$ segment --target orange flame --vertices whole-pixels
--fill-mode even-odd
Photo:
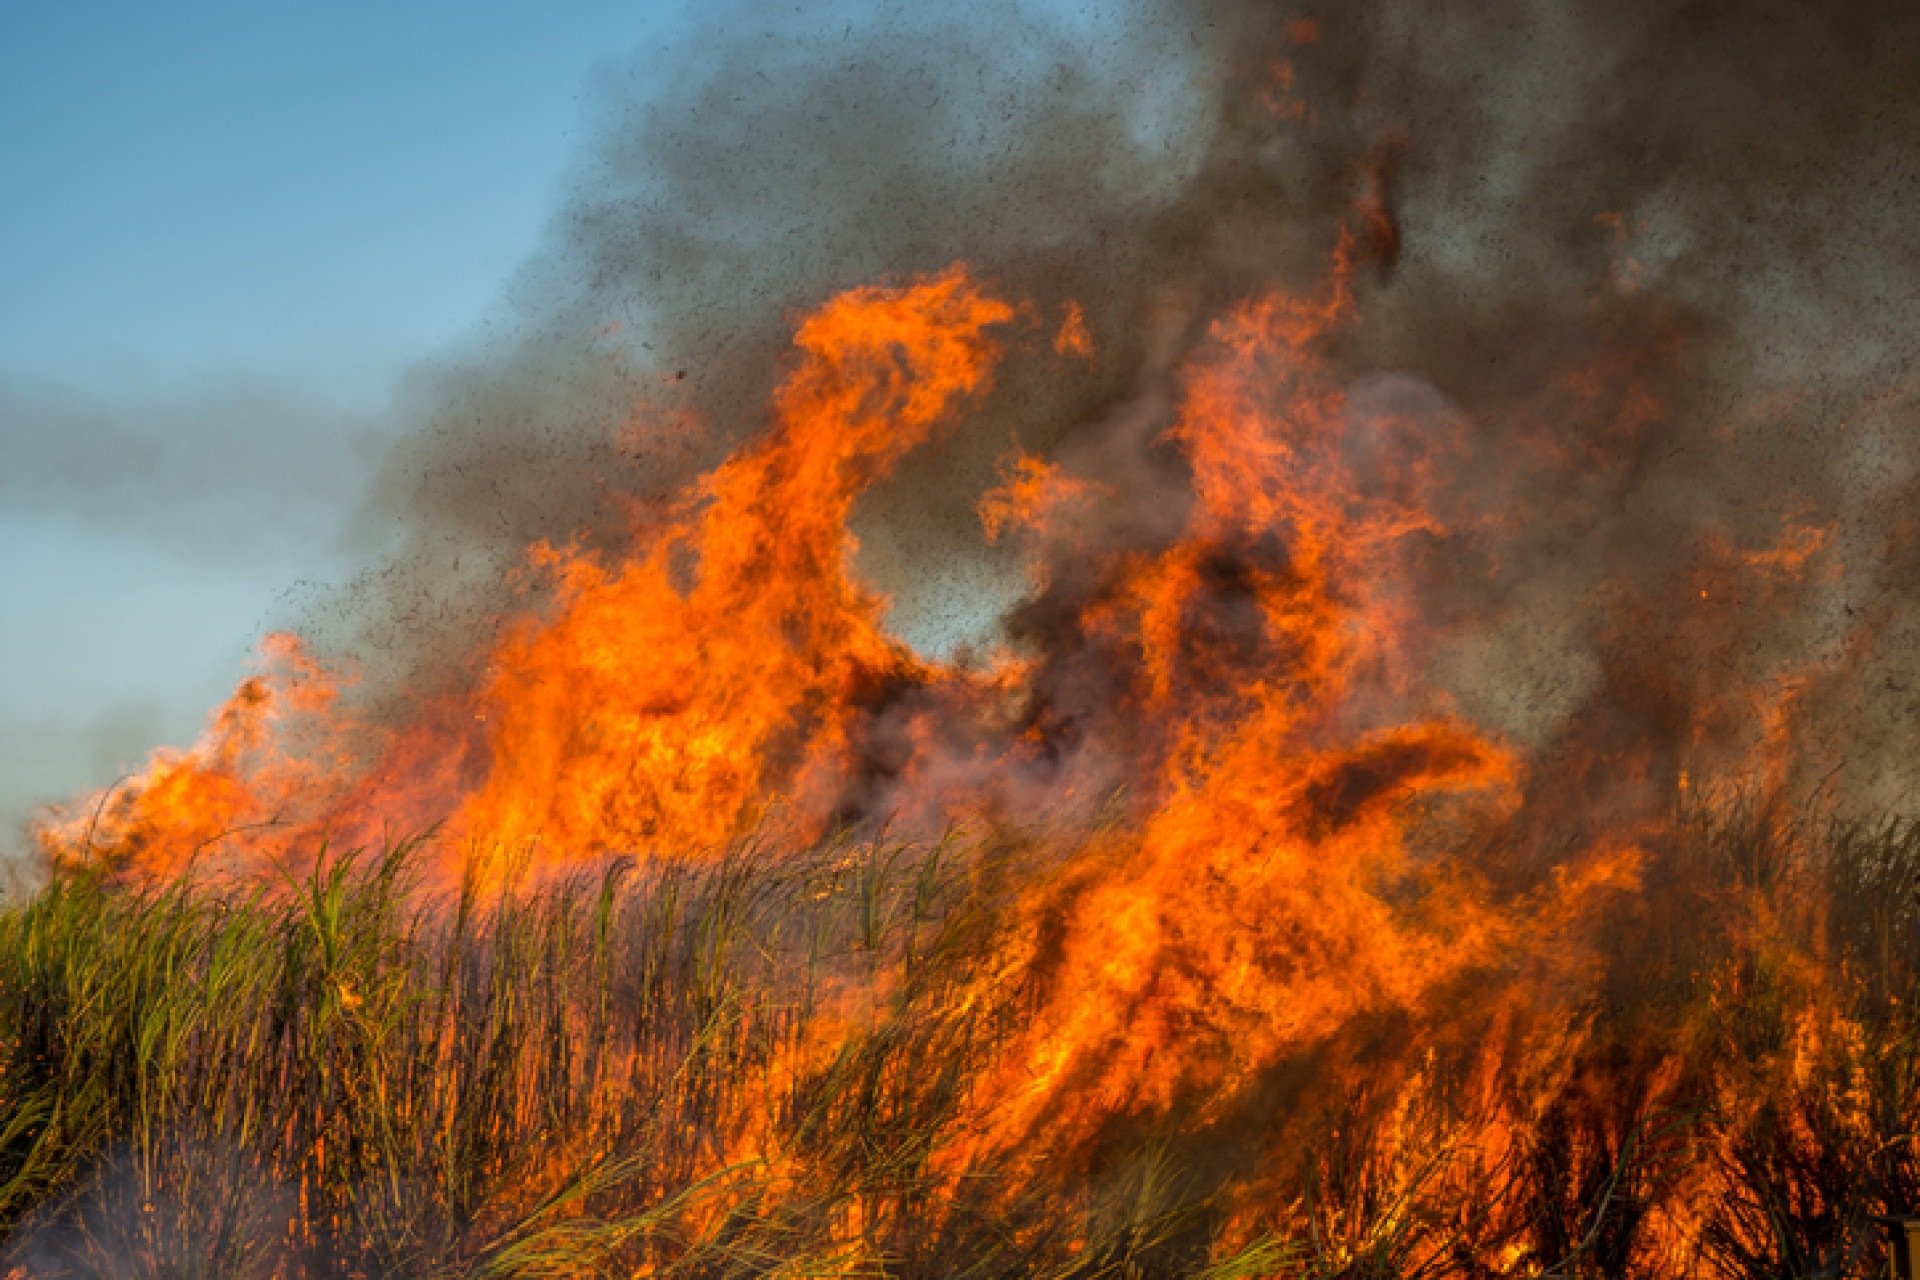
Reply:
[[[244,872],[326,837],[352,840],[444,821],[450,874],[564,866],[613,854],[696,858],[756,832],[814,844],[841,819],[915,815],[1040,825],[1056,810],[1122,795],[1007,893],[1007,940],[954,999],[986,1003],[986,989],[1025,984],[1033,1012],[969,1079],[961,1138],[931,1157],[954,1179],[979,1162],[1083,1161],[1114,1120],[1181,1113],[1192,1127],[1224,1126],[1288,1058],[1319,1048],[1337,1062],[1340,1036],[1462,1004],[1485,1043],[1459,1054],[1475,1149],[1453,1175],[1468,1180],[1522,1157],[1545,1097],[1578,1097],[1571,1059],[1608,909],[1639,894],[1653,820],[1643,808],[1557,853],[1549,871],[1460,855],[1516,825],[1535,781],[1519,746],[1469,722],[1430,671],[1440,636],[1421,599],[1423,564],[1455,534],[1436,495],[1469,455],[1459,418],[1362,410],[1324,354],[1353,307],[1350,274],[1362,246],[1345,237],[1324,295],[1257,297],[1219,319],[1183,370],[1162,447],[1177,457],[1182,488],[1159,541],[1112,543],[1103,524],[1128,497],[1103,477],[1020,456],[978,508],[987,537],[1024,546],[1033,590],[1016,651],[979,663],[929,659],[886,630],[886,600],[854,573],[856,499],[989,386],[1018,307],[993,297],[961,266],[909,283],[842,293],[802,322],[766,428],[639,529],[626,557],[541,545],[530,558],[550,597],[508,625],[475,688],[396,726],[370,726],[338,704],[334,681],[285,636],[267,641],[265,673],[245,681],[193,749],[157,754],[143,776],[39,827],[50,856],[172,876],[214,855]],[[1332,1070],[1328,1087],[1376,1098],[1379,1178],[1417,1181],[1421,1097],[1437,1087],[1410,1039],[1377,1083]],[[1708,548],[1693,585],[1711,612],[1723,582],[1791,584],[1824,551],[1828,533],[1797,524],[1771,549]],[[892,993],[876,983],[806,1032],[772,1074],[799,1077],[829,1061],[845,1028],[875,1017]],[[720,1145],[778,1166],[769,1112],[746,1106]],[[1786,686],[1763,716],[1767,770],[1777,777],[1798,695]],[[1792,1052],[1811,1062],[1848,1028],[1814,1000]],[[1608,430],[1632,436],[1660,412],[1637,385],[1621,393]],[[1629,754],[1593,749],[1561,783],[1648,768]],[[1077,305],[1050,344],[1062,359],[1093,352]],[[1681,1251],[1699,1214],[1674,1210],[1653,1235]],[[1299,1161],[1272,1132],[1260,1158]],[[1601,397],[1602,370],[1566,393]],[[1388,253],[1392,230],[1382,215],[1371,236]],[[1649,1074],[1675,1091],[1678,1068]]]

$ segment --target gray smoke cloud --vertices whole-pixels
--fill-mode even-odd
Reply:
[[[980,539],[972,507],[1010,445],[1060,453],[1119,482],[1138,509],[1113,515],[1114,537],[1151,541],[1177,522],[1178,466],[1150,444],[1174,397],[1169,374],[1223,305],[1272,287],[1312,288],[1357,200],[1375,204],[1357,312],[1335,355],[1357,387],[1381,379],[1467,423],[1470,454],[1440,498],[1460,529],[1425,566],[1437,674],[1469,714],[1542,751],[1668,740],[1667,774],[1704,732],[1690,709],[1705,693],[1798,662],[1847,720],[1862,761],[1894,756],[1911,717],[1913,536],[1899,514],[1913,494],[1916,299],[1920,18],[1903,5],[1478,3],[1466,6],[1142,2],[1093,13],[1006,2],[955,14],[918,5],[772,15],[741,5],[603,72],[591,94],[597,134],[544,246],[511,288],[517,327],[416,374],[401,401],[413,430],[384,465],[357,526],[401,548],[347,592],[313,602],[317,628],[370,665],[376,693],[456,678],[504,600],[503,571],[537,538],[618,551],[631,535],[633,504],[668,492],[758,426],[796,314],[844,287],[965,262],[1047,324],[1069,297],[1083,304],[1099,353],[1085,365],[1059,362],[1038,339],[1012,357],[994,394],[963,426],[914,457],[861,510],[862,568],[893,595],[902,632],[929,645],[973,634],[1015,591],[1013,567]],[[1703,554],[1762,554],[1803,525],[1832,530],[1808,582],[1768,597],[1696,606]],[[1853,776],[1881,796],[1900,783],[1880,765],[1856,761]],[[1027,639],[1045,641],[1045,604],[1024,614]],[[1097,587],[1065,574],[1055,594]]]
[[[320,549],[345,549],[338,513],[365,491],[390,443],[374,420],[276,384],[238,379],[166,394],[107,398],[55,387],[28,387],[0,381],[0,501],[9,512],[112,530],[203,563],[256,563]]]
[[[961,17],[900,5],[831,20],[730,11],[670,50],[639,53],[596,85],[600,133],[544,249],[515,282],[524,336],[423,375],[413,407],[424,426],[394,458],[375,493],[368,524],[396,518],[408,529],[405,553],[368,583],[408,624],[393,628],[379,612],[361,641],[381,653],[405,652],[408,683],[495,609],[487,584],[537,537],[618,547],[628,528],[619,497],[664,493],[760,425],[798,313],[849,285],[936,269],[961,259],[1051,324],[1068,297],[1084,304],[1105,357],[1087,367],[1017,358],[1003,371],[999,392],[962,430],[915,456],[861,514],[867,568],[896,598],[899,625],[922,640],[978,624],[977,610],[953,598],[1011,580],[981,545],[972,506],[1012,443],[1043,450],[1139,393],[1149,345],[1221,279],[1265,272],[1277,255],[1305,272],[1319,260],[1320,228],[1289,228],[1253,187],[1196,200],[1236,26],[1138,7],[1066,18],[1036,6],[998,4]],[[445,632],[418,629],[420,618],[447,618]]]

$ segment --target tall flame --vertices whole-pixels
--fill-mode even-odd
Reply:
[[[1448,637],[1424,601],[1425,575],[1455,544],[1447,488],[1476,463],[1458,416],[1364,404],[1333,375],[1325,351],[1352,314],[1347,243],[1322,294],[1254,297],[1216,320],[1183,369],[1161,448],[1180,482],[1164,537],[1113,537],[1114,507],[1135,500],[1099,473],[1020,456],[979,506],[986,534],[1024,548],[1032,590],[987,661],[920,655],[886,628],[887,600],[858,577],[850,521],[859,496],[987,389],[1009,341],[1080,361],[1094,350],[1077,306],[1053,339],[1029,335],[1034,309],[997,298],[962,266],[907,283],[851,289],[803,320],[765,429],[637,528],[625,557],[542,545],[529,558],[544,592],[474,664],[485,676],[399,722],[370,723],[294,639],[281,637],[191,750],[158,754],[142,776],[44,822],[38,837],[51,858],[162,878],[208,864],[241,876],[437,823],[448,879],[565,867],[614,855],[698,861],[750,836],[814,847],[838,825],[977,823],[1041,843],[1006,889],[993,951],[951,995],[957,1009],[992,1006],[1019,990],[1027,1013],[967,1075],[956,1134],[929,1157],[955,1189],[976,1166],[1091,1170],[1114,1126],[1179,1114],[1191,1132],[1223,1130],[1273,1090],[1371,1100],[1368,1175],[1407,1191],[1453,1135],[1421,1115],[1422,1099],[1451,1090],[1468,1152],[1448,1167],[1463,1206],[1475,1180],[1541,1154],[1552,1107],[1571,1108],[1608,1068],[1580,1056],[1607,921],[1639,897],[1662,819],[1645,805],[1605,815],[1540,859],[1524,820],[1554,811],[1530,752],[1464,716],[1431,668]],[[1697,572],[1713,584],[1796,582],[1820,556],[1825,534],[1796,525],[1771,549],[1708,548]],[[846,1037],[904,995],[877,979],[787,1047],[772,1072],[794,1079],[825,1069]],[[1256,1192],[1328,1175],[1283,1125],[1255,1142],[1236,1229],[1251,1236],[1272,1207]],[[1809,994],[1793,1054],[1810,1062],[1849,1033],[1812,978],[1787,975]],[[1575,760],[1559,785],[1648,767],[1604,738],[1583,756],[1575,732],[1551,747]],[[772,1112],[747,1106],[717,1145],[781,1167]],[[1784,685],[1752,750],[1775,774],[1796,701]],[[1657,1247],[1693,1248],[1703,1214],[1671,1213]],[[1700,1086],[1671,1064],[1645,1074],[1651,1093]],[[1277,1073],[1317,1053],[1323,1094]],[[1632,389],[1623,416],[1653,412]]]

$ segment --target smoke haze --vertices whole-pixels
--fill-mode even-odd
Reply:
[[[742,7],[602,73],[592,92],[596,136],[544,246],[511,286],[519,331],[417,372],[402,403],[410,431],[383,467],[357,525],[402,531],[400,552],[312,613],[318,631],[371,667],[375,693],[452,680],[509,597],[506,570],[538,539],[618,551],[647,509],[760,426],[794,315],[846,286],[965,262],[1028,309],[1033,334],[965,425],[912,457],[860,510],[861,569],[894,598],[894,626],[924,648],[980,639],[1023,587],[1008,558],[981,540],[973,507],[1010,448],[1057,454],[1115,482],[1114,535],[1151,541],[1180,503],[1178,467],[1151,447],[1174,395],[1168,377],[1225,302],[1320,279],[1350,210],[1365,209],[1358,313],[1337,356],[1352,378],[1466,418],[1474,461],[1449,471],[1457,534],[1428,567],[1437,671],[1473,716],[1538,746],[1585,708],[1626,736],[1695,734],[1684,710],[1703,686],[1799,658],[1884,693],[1909,687],[1911,542],[1897,516],[1913,482],[1914,225],[1920,19],[1903,6],[1544,5],[1139,5],[1094,14],[1003,2],[959,18],[891,4],[857,14],[775,16]],[[1819,564],[1793,598],[1729,603],[1765,619],[1764,630],[1691,611],[1702,547],[1762,556],[1809,527],[1823,530]],[[1895,695],[1849,704],[1857,779],[1882,798],[1899,780],[1880,775],[1914,704]],[[1069,298],[1083,305],[1096,355],[1061,362],[1043,340]],[[1667,689],[1623,688],[1651,664],[1669,671]],[[1485,512],[1511,512],[1510,528],[1478,528]]]

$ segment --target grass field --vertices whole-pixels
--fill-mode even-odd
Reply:
[[[431,892],[424,845],[322,857],[312,874],[242,893],[210,882],[139,885],[63,869],[0,911],[0,1276],[1085,1276],[1871,1275],[1882,1262],[1874,1213],[1920,1207],[1920,1026],[1915,1015],[1920,827],[1793,822],[1738,805],[1676,818],[1586,986],[1553,1012],[1375,1011],[1239,1081],[1227,1112],[1200,1098],[1155,1105],[1061,1095],[1077,1123],[1040,1126],[1014,1149],[979,1140],[985,1087],[1058,982],[1044,938],[1087,851],[980,833],[930,843],[840,842],[799,853],[745,846],[712,863],[650,869],[621,865],[561,883]],[[1475,973],[1475,990],[1496,994],[1517,980],[1508,968]]]

